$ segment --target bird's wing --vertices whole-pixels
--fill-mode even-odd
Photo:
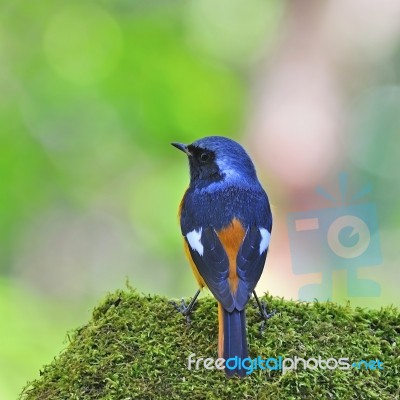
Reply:
[[[263,271],[269,245],[270,237],[270,232],[265,228],[260,228],[255,226],[251,226],[247,230],[245,237],[237,255],[236,264],[239,281],[235,297],[235,307],[240,310],[244,308],[250,297]]]
[[[191,257],[201,276],[204,280],[211,292],[227,311],[232,311],[235,307],[235,302],[228,283],[229,267],[229,259],[219,239],[215,230],[211,227],[190,231],[184,236],[187,242]]]
[[[248,301],[262,273],[269,245],[270,233],[266,228],[261,228],[254,226],[247,228],[245,236],[236,256],[236,261],[237,283],[236,290],[233,292],[228,278],[229,274],[229,259],[223,245],[220,240],[216,231],[211,227],[191,231],[185,236],[192,259],[196,267],[212,293],[227,311],[231,311],[235,308],[239,310],[243,309]]]

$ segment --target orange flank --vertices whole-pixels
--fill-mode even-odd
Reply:
[[[204,287],[206,287],[206,285],[197,268],[193,260],[192,259],[188,245],[184,237],[184,248],[187,259],[188,259],[192,269],[194,275],[201,289]]]
[[[224,341],[224,333],[223,314],[223,307],[220,302],[219,304],[218,302],[218,328],[219,326],[218,333],[218,357],[221,358],[223,357]]]
[[[183,238],[185,254],[187,258],[188,259],[194,275],[201,289],[206,286],[206,285],[197,268],[193,260],[192,259],[188,245],[185,239],[186,238]],[[178,219],[181,215],[181,213],[183,204],[186,194],[186,192],[180,203],[178,211]]]
[[[223,247],[224,248],[229,260],[229,274],[228,279],[230,288],[232,293],[236,293],[237,288],[238,284],[238,280],[236,264],[236,260],[238,252],[242,244],[245,235],[245,231],[242,225],[238,219],[234,218],[231,223],[226,227],[220,230],[217,234]]]

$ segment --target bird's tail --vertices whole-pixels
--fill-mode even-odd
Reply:
[[[241,361],[248,357],[246,326],[245,310],[239,311],[235,309],[231,312],[226,311],[219,303],[218,313],[219,319],[219,336],[218,349],[219,357],[225,358],[225,372],[227,376],[233,376],[235,373],[242,377],[246,376],[246,369],[243,368]]]

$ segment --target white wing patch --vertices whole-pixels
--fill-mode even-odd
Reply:
[[[201,256],[203,256],[204,250],[204,248],[201,242],[202,231],[201,227],[199,231],[194,230],[188,233],[187,233],[186,237],[192,249],[197,251]]]
[[[260,255],[267,250],[270,240],[270,233],[267,229],[263,228],[259,228],[261,235],[262,238],[260,244],[259,249],[259,253]]]

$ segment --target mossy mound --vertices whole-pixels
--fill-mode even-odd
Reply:
[[[255,357],[319,357],[323,359],[347,357],[352,361],[379,359],[384,363],[384,370],[350,369],[346,370],[298,369],[282,375],[281,371],[257,370],[244,379],[227,379],[221,370],[187,370],[187,358],[192,353],[205,357],[217,357],[217,304],[211,297],[199,299],[190,327],[165,297],[140,295],[134,291],[119,291],[110,295],[94,310],[92,320],[69,336],[69,346],[52,363],[44,368],[39,379],[28,384],[20,397],[25,400],[94,399],[126,400],[131,399],[375,399],[400,399],[400,312],[391,306],[380,310],[366,310],[328,303],[308,304],[264,296],[270,308],[277,310],[277,314],[268,321],[265,331],[261,334],[258,310],[250,303],[247,317],[250,356]]]

